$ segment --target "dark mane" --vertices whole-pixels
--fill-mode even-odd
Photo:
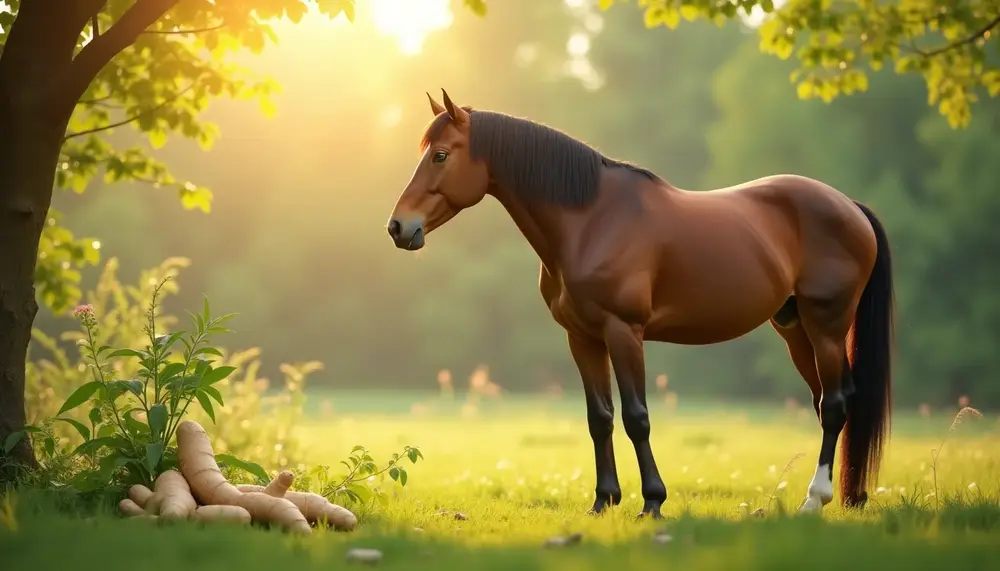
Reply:
[[[497,182],[526,199],[536,198],[566,206],[583,206],[595,199],[599,185],[601,167],[625,168],[655,181],[662,181],[659,177],[648,170],[626,162],[609,158],[590,146],[558,130],[530,120],[490,111],[476,111],[469,107],[462,107],[471,114],[470,153],[473,160],[484,160],[489,166],[491,175]],[[421,140],[422,151],[439,138],[450,117],[443,112],[429,124]]]

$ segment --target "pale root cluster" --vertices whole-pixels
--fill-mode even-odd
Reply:
[[[267,486],[245,485],[235,486],[224,477],[218,465],[208,436],[203,427],[194,421],[186,420],[179,424],[176,432],[179,470],[167,470],[156,479],[153,491],[142,485],[133,486],[119,505],[120,512],[126,516],[169,520],[188,519],[203,521],[225,521],[248,524],[253,523],[276,525],[287,531],[306,534],[311,533],[313,524],[329,525],[339,530],[353,530],[357,523],[355,515],[348,510],[330,502],[319,494],[289,491],[295,475],[288,471],[280,472]]]

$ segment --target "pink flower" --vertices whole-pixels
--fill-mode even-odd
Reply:
[[[88,304],[76,306],[71,315],[85,324],[92,324],[96,323],[96,315],[92,306]]]

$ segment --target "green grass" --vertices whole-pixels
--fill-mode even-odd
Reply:
[[[953,418],[943,413],[929,418],[899,414],[880,479],[868,509],[852,514],[831,503],[822,518],[782,516],[780,507],[796,508],[813,473],[821,433],[809,413],[762,407],[713,407],[690,404],[672,412],[660,403],[652,407],[653,448],[670,494],[663,523],[634,521],[641,504],[635,455],[619,423],[615,441],[624,501],[613,513],[598,519],[584,515],[593,498],[593,454],[580,399],[509,399],[480,407],[476,416],[462,417],[459,403],[427,398],[410,412],[413,398],[331,395],[312,399],[328,399],[300,429],[312,448],[311,463],[334,464],[360,442],[379,459],[407,444],[419,445],[427,459],[410,468],[407,488],[395,489],[389,509],[358,511],[362,522],[355,533],[318,533],[304,539],[261,530],[183,525],[161,526],[125,521],[106,515],[60,513],[33,494],[22,494],[15,509],[17,530],[0,525],[0,552],[5,569],[56,569],[68,565],[81,570],[322,569],[346,566],[344,555],[350,547],[375,547],[385,553],[380,568],[416,570],[486,570],[658,568],[749,570],[811,569],[990,569],[1000,558],[1000,427],[995,416],[964,422],[951,435],[938,460],[936,498],[931,454],[948,432]],[[546,538],[573,532],[583,533],[581,544],[564,549],[541,549]],[[665,545],[652,541],[653,534],[665,529],[674,539]],[[758,507],[766,510],[763,519],[741,515]],[[456,510],[469,516],[463,522],[448,515]]]

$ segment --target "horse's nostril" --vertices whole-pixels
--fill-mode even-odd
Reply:
[[[389,222],[387,229],[389,234],[392,239],[396,240],[400,237],[402,230],[401,223],[397,220],[394,219]]]

